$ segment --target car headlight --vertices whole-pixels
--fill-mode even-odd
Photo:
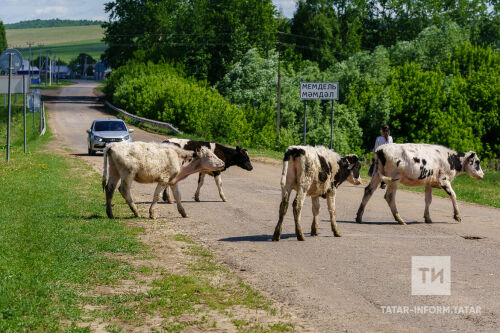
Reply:
[[[103,140],[103,138],[96,136],[94,136],[94,139],[97,141],[102,142]]]
[[[125,140],[129,140],[130,139],[130,135],[127,135],[123,137],[124,142]]]

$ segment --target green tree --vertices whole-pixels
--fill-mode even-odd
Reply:
[[[421,64],[421,67],[425,69],[432,69],[437,67],[437,65],[448,59],[455,48],[469,40],[469,33],[467,29],[459,27],[455,22],[446,22],[440,27],[433,25],[426,28],[419,33],[415,40],[408,42],[399,42],[391,48],[391,62],[396,65],[401,65],[407,62],[415,61]]]
[[[5,28],[2,21],[0,21],[0,53],[7,49],[7,40],[6,35]]]
[[[238,60],[253,46],[263,52],[274,47],[276,26],[275,13],[271,0],[262,1],[248,0],[201,0],[197,1],[175,0],[154,1],[150,0],[120,0],[106,5],[106,10],[110,15],[111,21],[105,25],[105,41],[110,45],[106,55],[114,65],[121,64],[132,58],[137,49],[147,50],[149,60],[173,59],[184,64],[187,72],[199,79],[208,79],[212,84],[221,79],[229,65]]]

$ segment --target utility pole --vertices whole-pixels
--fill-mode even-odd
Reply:
[[[45,86],[47,87],[48,80],[49,60],[49,52],[48,50],[46,54],[45,71]]]
[[[42,62],[42,46],[43,45],[39,44],[40,49],[39,50],[39,68],[38,66],[39,70],[39,82],[38,84],[40,88],[41,86],[41,78]]]
[[[11,117],[11,100],[12,74],[13,66],[12,68],[13,57],[13,53],[9,53],[9,68],[8,89],[8,112],[7,133],[7,152],[6,159],[8,163],[10,160],[10,139]]]
[[[33,43],[31,42],[26,43],[29,45],[29,66],[28,81],[28,85],[32,84],[31,83],[32,69],[32,65],[31,60],[32,62],[32,56],[31,47]]]
[[[281,100],[280,102],[281,96],[281,83],[280,62],[280,33],[278,30],[277,34],[278,40],[277,44],[278,54],[278,74],[277,95],[277,103],[276,134],[276,147],[280,146],[279,145],[280,120],[280,106]]]

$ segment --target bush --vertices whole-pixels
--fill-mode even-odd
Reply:
[[[182,71],[170,64],[147,64],[131,62],[113,72],[107,82],[106,93],[112,96],[113,103],[130,112],[146,118],[172,123],[181,130],[208,140],[220,141],[232,144],[250,145],[267,148],[272,146],[274,141],[274,134],[272,130],[272,114],[267,106],[259,108],[244,108],[234,105],[227,101],[214,89],[209,87],[206,82],[182,77]]]

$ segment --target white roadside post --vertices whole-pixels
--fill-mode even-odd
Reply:
[[[304,133],[303,144],[306,145],[306,100],[332,100],[331,121],[331,126],[330,149],[334,148],[333,147],[333,136],[334,114],[334,101],[338,99],[338,82],[300,82],[300,99],[304,101]]]

